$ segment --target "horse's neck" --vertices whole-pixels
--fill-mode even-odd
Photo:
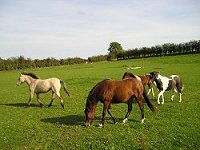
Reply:
[[[165,80],[170,78],[160,75],[159,74],[158,79],[160,78],[161,80]]]
[[[33,84],[33,80],[34,81],[37,79],[33,79],[32,77],[27,76],[25,82],[26,80],[26,82],[29,86],[32,82]]]
[[[151,79],[150,74],[145,74],[147,75],[143,75],[149,80]]]

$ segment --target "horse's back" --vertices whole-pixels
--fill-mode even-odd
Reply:
[[[41,80],[43,79],[38,79],[37,82],[37,86],[41,86],[45,88],[54,88],[59,89],[61,87],[60,80],[57,78],[47,78],[49,79],[45,79]]]
[[[176,75],[172,75],[170,76],[175,82],[175,84],[179,92],[181,93],[183,87],[182,78],[181,80],[180,76]]]
[[[111,100],[112,103],[126,102],[135,94],[139,91],[142,91],[143,93],[143,86],[141,82],[139,80],[135,79],[131,78],[133,79],[115,80],[104,80],[100,82],[96,85],[95,86],[90,93],[90,96],[99,99],[99,101],[103,102],[105,100]]]

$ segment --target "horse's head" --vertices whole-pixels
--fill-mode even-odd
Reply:
[[[122,79],[131,78],[136,78],[134,74],[129,72],[125,72],[122,78]]]
[[[25,76],[22,74],[21,74],[17,82],[17,86],[20,86],[25,80]]]
[[[153,82],[158,78],[159,72],[155,71],[151,72],[150,71],[150,76],[151,82]]]
[[[89,95],[87,99],[85,110],[85,112],[84,110],[86,118],[85,122],[85,126],[90,126],[94,118],[96,107],[98,102],[93,101],[92,97]]]

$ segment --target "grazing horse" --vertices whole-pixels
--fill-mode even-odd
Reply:
[[[85,110],[86,119],[85,124],[86,126],[90,126],[94,118],[95,113],[97,105],[99,101],[103,103],[102,120],[100,125],[98,126],[103,127],[106,113],[106,110],[114,122],[115,124],[115,119],[112,114],[110,110],[111,108],[111,103],[127,103],[128,105],[128,110],[123,121],[124,123],[127,121],[132,109],[133,98],[134,99],[135,98],[138,104],[141,111],[141,122],[143,123],[145,118],[144,117],[144,113],[143,100],[144,98],[146,102],[150,109],[154,112],[156,111],[154,107],[147,96],[147,95],[144,90],[144,88],[142,84],[139,80],[132,78],[129,78],[121,80],[116,80],[106,79],[96,84],[89,93],[87,98]]]
[[[138,76],[133,74],[129,72],[125,72],[122,78],[122,79],[129,78],[136,78],[141,81],[144,86],[148,86],[149,90],[147,94],[148,96],[150,93],[151,92],[154,98],[155,95],[154,92],[152,85],[152,84],[154,80],[155,79],[151,78],[150,74],[147,74],[142,76]]]
[[[178,90],[179,94],[179,99],[180,97],[179,102],[183,101],[182,100],[182,93],[183,87],[181,78],[177,75],[171,75],[170,78],[160,75],[158,72],[151,72],[150,74],[152,78],[154,78],[158,89],[159,91],[158,97],[157,100],[158,104],[160,104],[160,97],[162,97],[162,101],[161,104],[164,104],[164,97],[163,93],[166,91],[172,90],[173,91],[173,95],[171,96],[171,100],[173,101],[175,94],[176,91],[176,94]]]
[[[32,99],[35,93],[37,96],[37,100],[42,108],[43,105],[39,99],[39,94],[41,93],[45,93],[51,90],[52,92],[52,97],[50,102],[48,106],[50,107],[51,106],[54,99],[57,95],[59,97],[61,104],[64,110],[64,103],[62,98],[60,94],[61,83],[63,86],[65,91],[68,95],[69,97],[69,92],[67,91],[67,87],[65,83],[57,78],[50,78],[43,80],[38,78],[35,74],[31,73],[21,73],[21,74],[17,82],[18,87],[19,86],[24,82],[26,82],[28,84],[30,92],[30,96],[29,101],[27,105],[28,106],[30,106]]]

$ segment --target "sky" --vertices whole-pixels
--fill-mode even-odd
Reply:
[[[200,40],[200,0],[0,0],[0,57],[5,59],[22,56],[33,59],[44,59],[50,57],[58,59],[73,57],[87,58],[93,56],[108,54],[109,43],[116,42],[120,43],[124,50],[132,49],[142,47],[148,47],[166,43],[181,43],[188,42],[192,40]]]

